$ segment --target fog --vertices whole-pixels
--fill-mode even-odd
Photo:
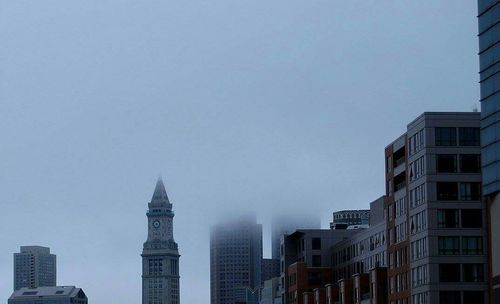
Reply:
[[[209,304],[209,225],[237,214],[253,212],[264,226],[264,256],[270,256],[270,220],[283,212],[317,215],[326,229],[333,210],[369,207],[369,203],[384,193],[384,147],[405,131],[406,124],[424,111],[469,111],[478,105],[478,78],[476,2],[468,0],[382,1],[368,0],[350,1],[228,1],[32,0],[0,0],[0,301],[5,303],[12,291],[13,254],[22,245],[48,245],[58,258],[58,284],[82,286],[92,304],[138,304],[141,298],[141,249],[147,235],[146,210],[158,176],[162,176],[175,213],[174,234],[181,253],[181,302],[188,304]]]

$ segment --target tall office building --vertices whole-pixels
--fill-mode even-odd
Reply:
[[[424,113],[408,125],[407,132],[386,147],[386,187],[388,274],[389,303],[412,303],[416,304],[430,303],[449,304],[486,303],[487,299],[487,233],[485,217],[485,205],[481,199],[480,132],[480,113]]]
[[[479,54],[480,68],[481,116],[482,154],[483,178],[483,193],[486,203],[489,216],[489,227],[490,237],[489,241],[490,257],[496,257],[500,256],[500,201],[499,193],[500,189],[500,76],[498,72],[500,65],[500,0],[478,0],[479,39]],[[500,303],[500,259],[490,259],[490,291],[491,303]]]
[[[249,304],[248,295],[254,294],[257,289],[261,287],[262,239],[262,225],[256,223],[256,217],[245,217],[230,222],[222,223],[211,227],[210,246],[211,297],[211,304]]]
[[[179,267],[179,259],[178,244],[174,241],[173,228],[173,222],[174,214],[163,183],[161,177],[157,182],[151,202],[148,205],[149,208],[147,213],[148,223],[148,236],[147,240],[144,244],[142,256],[142,304],[180,304]]]
[[[50,253],[50,248],[38,246],[22,246],[19,253],[14,253],[14,290],[18,290],[23,287],[34,288],[48,286],[56,286],[56,256]]]

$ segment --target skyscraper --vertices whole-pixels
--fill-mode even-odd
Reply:
[[[50,248],[38,246],[22,246],[20,249],[20,253],[14,253],[14,291],[24,287],[33,288],[49,286],[56,286],[56,256],[50,253]]]
[[[500,74],[498,70],[500,66],[500,1],[496,0],[478,0],[479,42],[480,81],[481,119],[483,190],[487,208],[490,235],[489,242],[490,257],[498,257],[500,253],[500,201],[500,147]],[[490,293],[491,303],[500,303],[500,262],[498,258],[494,259],[491,258],[489,268],[491,276],[490,280]]]
[[[248,295],[255,294],[256,289],[261,287],[262,240],[262,225],[257,224],[255,217],[246,217],[235,221],[216,225],[212,227],[211,232],[210,246],[211,274],[211,304],[249,304]]]
[[[143,304],[180,304],[179,267],[179,261],[178,244],[174,241],[173,230],[173,220],[174,214],[172,210],[172,205],[169,201],[163,182],[160,177],[157,182],[152,199],[148,206],[147,219],[148,217],[148,237],[143,247],[142,260],[143,271],[142,278],[143,284],[142,288],[143,292],[142,299]]]

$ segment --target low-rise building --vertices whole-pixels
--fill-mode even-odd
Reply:
[[[286,296],[288,303],[293,304],[305,304],[314,303],[315,293],[316,289],[324,289],[326,284],[331,283],[332,277],[332,270],[328,267],[308,267],[306,263],[302,262],[298,262],[289,266],[287,280],[289,282],[288,289]],[[318,290],[318,295],[321,295],[321,291]]]
[[[22,288],[14,292],[8,300],[8,304],[79,304],[87,304],[88,300],[83,290],[74,286],[56,286],[54,287],[23,288]]]

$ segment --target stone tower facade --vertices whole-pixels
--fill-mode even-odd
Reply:
[[[148,237],[143,247],[142,260],[142,291],[142,304],[180,304],[179,265],[179,257],[178,246],[173,237],[173,222],[174,214],[172,210],[172,205],[169,201],[163,182],[160,178],[157,182],[151,202],[148,205],[147,217],[148,221]]]

